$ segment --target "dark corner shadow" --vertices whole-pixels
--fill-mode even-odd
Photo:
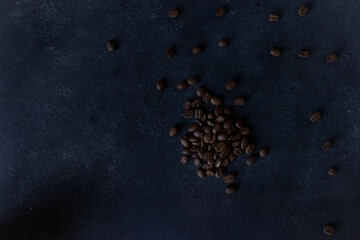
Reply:
[[[29,199],[9,214],[8,218],[0,223],[0,235],[2,240],[30,240],[35,239],[40,240],[59,239],[63,239],[64,233],[68,233],[75,229],[76,221],[84,208],[91,204],[92,187],[84,187],[68,184],[55,191],[37,192],[32,199]]]

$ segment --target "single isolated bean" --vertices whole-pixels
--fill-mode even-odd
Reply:
[[[187,155],[182,155],[181,160],[180,158],[180,162],[183,164],[186,164],[188,162],[189,158]]]
[[[332,176],[336,175],[337,171],[335,167],[331,167],[328,172],[329,175]]]
[[[331,149],[332,145],[332,141],[331,140],[327,140],[329,141],[324,142],[322,146],[322,149],[325,151],[327,151]]]
[[[200,168],[197,170],[197,175],[202,179],[206,177],[207,175],[206,176],[206,171],[204,169]]]
[[[223,179],[224,183],[228,183],[226,184],[233,183],[235,181],[236,177],[235,175],[230,173],[231,174],[227,174],[226,177],[225,175]]]
[[[322,116],[321,112],[320,111],[316,111],[318,112],[313,113],[310,118],[310,121],[313,122],[317,122]]]
[[[180,11],[178,9],[174,8],[175,9],[170,9],[168,12],[168,16],[171,18],[176,18],[180,15]]]
[[[306,50],[302,50],[298,51],[298,56],[301,58],[308,58],[310,56],[310,52]]]
[[[263,147],[263,148],[260,149],[259,154],[260,158],[265,158],[268,154],[268,149]]]
[[[255,164],[256,160],[256,156],[254,155],[251,156],[246,159],[246,165],[249,166],[253,166],[251,165]]]
[[[165,52],[166,59],[167,58],[172,58],[174,56],[175,52],[175,48],[173,47],[169,47],[171,48],[167,48]]]
[[[233,194],[238,190],[238,186],[234,184],[230,184],[232,185],[228,185],[225,189],[225,193],[228,194]]]
[[[198,84],[199,82],[199,78],[198,78],[194,76],[195,77],[191,77],[187,80],[188,84],[193,86],[194,85]]]
[[[169,131],[169,136],[173,137],[177,136],[177,135],[179,132],[179,128],[176,126],[172,127]]]
[[[327,225],[325,225],[323,229],[323,231],[325,234],[330,236],[333,235],[335,230],[334,227]]]
[[[216,106],[217,106],[221,105],[222,101],[222,99],[221,98],[216,96],[212,96],[211,99],[211,103]]]
[[[222,39],[218,42],[218,46],[224,48],[228,46],[230,42],[228,39]]]
[[[280,57],[282,54],[282,50],[281,50],[278,48],[273,48],[270,50],[270,54],[275,57]]]
[[[107,47],[108,51],[112,52],[116,50],[117,48],[117,44],[115,40],[110,40],[108,41],[107,42]]]
[[[246,98],[244,97],[238,97],[234,100],[234,104],[237,106],[244,106],[246,103]]]
[[[156,87],[158,91],[164,91],[165,87],[166,89],[166,84],[164,79],[160,79],[162,80],[158,80],[156,83]]]
[[[188,83],[186,81],[182,81],[178,83],[177,88],[180,90],[186,90],[184,89],[188,88]]]
[[[275,13],[271,13],[270,15],[269,13],[269,18],[267,19],[271,22],[277,22],[280,18],[280,16],[279,15]]]
[[[193,47],[192,50],[192,51],[194,55],[198,55],[202,53],[203,53],[204,49],[203,46],[199,45],[197,45]]]
[[[222,8],[217,9],[215,13],[215,14],[217,17],[221,17],[225,15],[226,13],[227,12],[225,7],[220,7]]]
[[[299,8],[298,12],[299,16],[304,16],[308,14],[310,9],[308,5],[303,5]]]
[[[232,81],[227,82],[225,86],[228,91],[234,90],[237,86],[237,82],[234,80],[230,80]]]
[[[336,53],[332,53],[328,55],[327,58],[327,62],[332,62],[336,61],[338,57]]]

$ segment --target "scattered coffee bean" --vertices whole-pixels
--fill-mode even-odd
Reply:
[[[189,85],[195,85],[199,83],[199,78],[195,77],[190,77],[187,81]]]
[[[237,185],[233,184],[230,185],[225,188],[226,195],[227,194],[234,194],[238,189]]]
[[[254,153],[255,149],[255,148],[254,144],[250,144],[246,147],[245,151],[247,155],[250,155]]]
[[[222,106],[217,106],[214,111],[215,116],[218,117],[223,115],[224,113],[224,107]]]
[[[244,137],[241,142],[241,149],[243,149],[243,150],[247,148],[245,147],[247,147],[249,143],[248,142],[248,138],[246,137]]]
[[[226,11],[225,7],[220,7],[222,8],[217,9],[215,13],[215,14],[217,17],[221,17],[225,15],[227,11]]]
[[[202,160],[200,158],[196,157],[194,159],[194,165],[198,167],[199,166],[201,165]]]
[[[116,50],[117,48],[117,44],[115,40],[110,40],[108,41],[107,42],[107,47],[108,51],[112,52]]]
[[[279,15],[275,13],[271,13],[270,15],[269,13],[269,18],[267,19],[271,22],[277,22],[280,18],[280,16]]]
[[[211,99],[211,94],[207,92],[206,92],[202,94],[202,101],[205,103],[209,103]]]
[[[336,61],[338,57],[336,53],[332,53],[328,55],[327,58],[327,62],[332,62]]]
[[[194,113],[194,117],[197,119],[201,119],[203,115],[203,111],[200,109],[195,109]]]
[[[337,171],[335,167],[331,167],[328,172],[329,175],[332,176],[336,175]]]
[[[171,18],[176,18],[180,15],[180,11],[177,9],[170,9],[168,12],[168,16]]]
[[[234,174],[226,174],[228,175],[224,176],[223,180],[225,184],[226,182],[226,184],[233,183],[235,181],[236,177]]]
[[[238,97],[234,100],[234,104],[238,106],[244,106],[246,103],[246,98],[244,97]]]
[[[310,52],[306,50],[302,50],[298,51],[298,56],[301,58],[308,58],[310,56]]]
[[[221,98],[216,96],[212,96],[211,99],[211,103],[216,106],[218,106],[222,103],[222,99]]]
[[[240,134],[244,136],[245,136],[249,135],[251,130],[250,129],[249,127],[243,127],[242,129],[241,127]]]
[[[191,105],[193,108],[199,108],[201,106],[202,102],[203,101],[199,98],[195,100],[194,100]]]
[[[190,142],[187,138],[183,137],[180,139],[180,141],[184,148],[185,147],[187,147],[185,148],[190,147]]]
[[[322,149],[325,151],[330,150],[332,146],[332,142],[333,141],[329,140],[325,142],[324,142],[322,146]]]
[[[304,16],[308,14],[310,9],[308,5],[303,5],[299,8],[298,12],[299,16]]]
[[[310,118],[310,121],[313,122],[317,122],[322,116],[321,112],[318,111],[318,112],[313,113]]]
[[[165,52],[166,59],[167,58],[172,58],[174,56],[175,52],[175,48],[173,47],[169,47],[171,48],[167,48]]]
[[[198,87],[196,91],[196,95],[199,97],[203,97],[202,96],[206,91],[206,89],[202,87]]]
[[[272,48],[270,52],[271,55],[275,57],[280,57],[282,54],[282,50],[281,50],[277,48]]]
[[[161,79],[163,80],[158,80],[156,83],[156,87],[158,91],[165,91],[163,90],[167,87],[166,86],[165,80]]]
[[[192,152],[191,152],[190,148],[183,148],[182,153],[184,155],[191,156]]]
[[[186,90],[184,89],[188,88],[188,83],[186,81],[182,81],[178,83],[177,88],[180,90]]]
[[[219,168],[216,169],[215,177],[219,179],[222,179],[224,174],[224,170],[223,169],[219,167]]]
[[[325,234],[330,236],[333,235],[335,230],[334,227],[327,225],[325,225],[323,229],[323,231]]]
[[[180,160],[181,163],[186,164],[188,162],[189,158],[187,155],[182,155],[182,156]]]
[[[259,156],[262,158],[265,158],[268,154],[268,149],[266,148],[261,148],[259,152]]]
[[[246,159],[246,165],[248,166],[252,166],[256,161],[256,157],[257,156],[253,155],[251,156]]]
[[[191,108],[192,106],[192,102],[190,101],[186,101],[185,103],[184,101],[183,107],[186,111],[187,110]]]
[[[243,151],[244,150],[238,147],[237,147],[235,148],[234,148],[233,152],[235,156],[239,156],[242,155]]]
[[[224,48],[228,46],[230,42],[228,39],[223,39],[218,42],[218,46]]]
[[[224,108],[224,109],[223,113],[228,116],[231,116],[232,114],[232,112],[230,108]]]
[[[203,179],[204,178],[207,176],[206,173],[206,171],[204,169],[200,168],[197,170],[197,175],[201,178]]]
[[[191,132],[192,132],[200,128],[200,125],[196,123],[191,124],[188,128],[188,131]]]
[[[218,141],[226,141],[227,139],[227,135],[223,133],[220,133],[218,136]]]
[[[189,119],[193,117],[194,116],[194,112],[193,111],[189,109],[190,110],[186,110],[184,113],[184,117],[185,119]]]
[[[171,128],[169,132],[169,136],[173,137],[177,136],[177,135],[179,132],[179,130],[177,126],[175,126]]]
[[[193,47],[192,50],[192,51],[194,55],[198,55],[202,53],[203,53],[204,49],[203,46],[199,45],[197,45]]]
[[[225,86],[228,91],[234,90],[237,86],[237,82],[234,80],[230,80],[232,81],[227,82]]]
[[[213,170],[208,170],[207,172],[206,170],[206,175],[209,176],[214,176],[215,175],[215,171]]]
[[[201,131],[194,131],[194,133],[193,133],[195,137],[200,138],[202,138],[204,135],[205,134]]]

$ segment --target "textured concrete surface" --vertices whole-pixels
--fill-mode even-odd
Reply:
[[[191,239],[302,240],[329,239],[322,232],[323,224],[330,223],[337,227],[333,239],[359,239],[360,211],[360,159],[359,98],[360,2],[353,0],[302,1],[277,0],[229,1],[211,0],[137,0],[79,1],[53,0],[0,0],[0,233],[1,239]],[[194,95],[194,87],[182,92],[176,91],[176,83],[196,73],[202,76],[201,82],[214,92],[223,96],[229,105],[237,95],[249,95],[249,102],[245,107],[236,109],[236,114],[246,117],[254,129],[254,139],[258,146],[271,146],[271,154],[250,168],[244,166],[244,156],[230,166],[239,173],[240,190],[233,196],[224,195],[224,184],[214,178],[201,180],[196,176],[193,164],[182,166],[179,161],[181,147],[178,140],[168,138],[168,129],[175,123],[183,124],[181,103]],[[224,83],[235,77],[242,79],[235,92],[226,93]],[[155,81],[167,77],[169,87],[163,94],[155,91]],[[308,120],[311,113],[319,109],[324,109],[324,117],[315,125]],[[112,54],[106,50],[106,41],[113,38],[120,42],[120,48]],[[229,13],[221,19],[215,18],[214,11],[223,4],[229,6]],[[311,4],[311,12],[305,17],[298,17],[297,10],[302,3]],[[201,56],[192,56],[191,46],[203,43],[207,49]],[[268,51],[274,46],[283,47],[284,53],[278,60],[270,56]],[[168,19],[167,10],[179,6],[183,14],[177,19]],[[178,49],[175,57],[169,60],[164,57],[164,49],[174,45]],[[321,144],[330,137],[335,140],[333,149],[325,153],[321,149]],[[304,60],[296,56],[297,51],[304,48],[312,49],[311,58]],[[342,53],[338,61],[330,64],[324,60],[331,51]],[[275,24],[267,21],[268,13],[281,12],[281,20]],[[224,37],[231,39],[231,45],[225,49],[217,47],[217,41]],[[330,166],[339,166],[339,173],[332,178],[326,173]]]

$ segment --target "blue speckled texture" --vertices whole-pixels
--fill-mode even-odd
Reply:
[[[360,150],[359,100],[360,2],[355,0],[300,1],[296,0],[249,0],[243,1],[193,0],[111,0],[103,1],[81,0],[0,0],[0,235],[1,239],[84,239],[88,240],[109,239],[152,239],[257,240],[316,240],[329,238],[322,231],[323,224],[331,223],[337,228],[332,239],[360,239]],[[224,194],[224,183],[214,178],[198,179],[193,164],[183,165],[179,163],[181,147],[178,139],[168,138],[168,130],[175,123],[186,125],[182,117],[182,102],[194,96],[194,86],[180,93],[175,83],[195,74],[200,75],[202,84],[223,97],[228,105],[238,95],[250,96],[247,106],[236,109],[235,114],[246,117],[254,129],[253,138],[258,146],[271,146],[271,154],[250,168],[244,165],[244,156],[232,164],[230,170],[238,170],[241,187],[234,196]],[[223,84],[234,78],[241,78],[240,84],[235,91],[227,93]],[[162,93],[155,91],[155,81],[167,77],[169,87]],[[120,48],[114,53],[107,52],[106,41],[113,38],[120,42]],[[324,117],[315,124],[309,121],[310,114],[319,109],[324,109]],[[177,19],[167,18],[167,10],[173,7],[182,8],[182,15]],[[191,47],[199,42],[207,48],[201,56],[192,56]],[[312,7],[308,16],[297,16],[297,8],[306,2]],[[222,5],[228,5],[229,13],[221,19],[215,17],[214,11]],[[268,54],[273,45],[284,49],[284,53],[278,60]],[[333,149],[324,153],[321,149],[322,142],[330,138],[335,139]],[[172,60],[165,59],[164,50],[175,45],[178,52]],[[337,62],[327,64],[326,57],[333,50],[342,54]],[[301,59],[295,54],[304,47],[313,51],[309,59]],[[271,24],[267,19],[270,12],[281,12],[281,21]],[[217,47],[217,41],[224,37],[231,39],[231,45],[225,49]],[[340,168],[337,176],[331,177],[326,172],[331,165]]]

